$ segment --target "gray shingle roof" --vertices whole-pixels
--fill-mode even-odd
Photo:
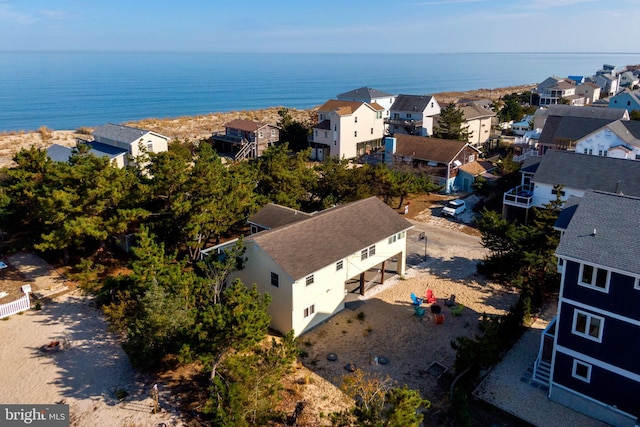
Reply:
[[[378,98],[384,98],[393,97],[394,95],[389,93],[378,90],[373,88],[366,87],[363,87],[346,92],[342,93],[337,96],[338,99],[357,100],[370,100]]]
[[[130,144],[149,132],[149,131],[118,124],[109,123],[95,129],[93,133],[94,138],[98,139],[102,138]]]
[[[287,207],[271,203],[269,203],[249,218],[248,222],[252,223],[261,227],[272,229],[295,222],[309,218],[311,214],[303,212]]]
[[[294,280],[298,280],[324,267],[355,253],[392,235],[411,228],[412,224],[376,197],[373,197],[335,207],[318,213],[307,219],[250,236],[246,241],[253,241],[258,245]]]
[[[395,111],[408,111],[423,112],[427,107],[431,101],[432,101],[433,97],[429,95],[411,95],[401,94],[396,97],[394,102],[390,108],[390,110]]]
[[[54,161],[59,162],[68,162],[72,154],[72,148],[60,145],[61,144],[53,144],[48,147],[46,151],[49,158]]]
[[[539,144],[550,146],[554,146],[561,142],[574,142],[614,121],[610,119],[604,119],[569,116],[549,116],[540,135]]]
[[[640,237],[640,198],[593,191],[588,191],[581,200],[556,250],[556,254],[563,257],[568,257],[635,274],[640,274],[640,258],[636,250]]]
[[[560,104],[548,106],[547,116],[560,116],[585,117],[599,119],[607,119],[611,121],[625,118],[625,112],[618,109],[603,108],[579,106],[575,106]]]
[[[426,161],[433,161],[445,164],[453,161],[458,154],[469,144],[462,141],[448,140],[436,138],[411,135],[395,134],[396,142],[396,155]]]
[[[640,162],[631,160],[581,154],[572,152],[549,150],[542,158],[533,178],[534,183],[553,185],[560,184],[567,188],[582,190],[588,189],[612,192],[621,192],[627,195],[640,196]]]

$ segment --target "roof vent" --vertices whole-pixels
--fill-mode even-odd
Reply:
[[[593,230],[592,236],[595,236],[596,235],[596,231],[597,231],[595,227]]]

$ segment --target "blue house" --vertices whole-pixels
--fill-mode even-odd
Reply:
[[[557,315],[544,332],[534,372],[535,378],[547,385],[550,399],[614,426],[636,426],[640,415],[640,316],[640,257],[637,249],[640,238],[640,198],[611,193],[587,190],[582,198],[572,198],[578,205],[570,204],[559,217],[555,227],[563,233],[556,251],[559,270],[562,276]]]
[[[616,108],[625,109],[629,111],[640,110],[640,90],[630,91],[631,90],[626,90],[614,96],[609,99],[609,108]]]

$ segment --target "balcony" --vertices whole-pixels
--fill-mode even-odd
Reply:
[[[525,208],[527,209],[533,206],[533,188],[529,185],[520,185],[504,193],[503,198],[503,204],[513,206]]]
[[[422,127],[423,123],[423,120],[406,119],[398,118],[389,118],[384,120],[385,124],[405,127],[414,128]]]

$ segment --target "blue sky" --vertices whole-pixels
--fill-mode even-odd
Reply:
[[[77,51],[232,52],[385,53],[494,52],[639,52],[637,24],[640,20],[640,0],[366,0],[326,0],[321,2],[302,0],[0,0],[0,51]]]

